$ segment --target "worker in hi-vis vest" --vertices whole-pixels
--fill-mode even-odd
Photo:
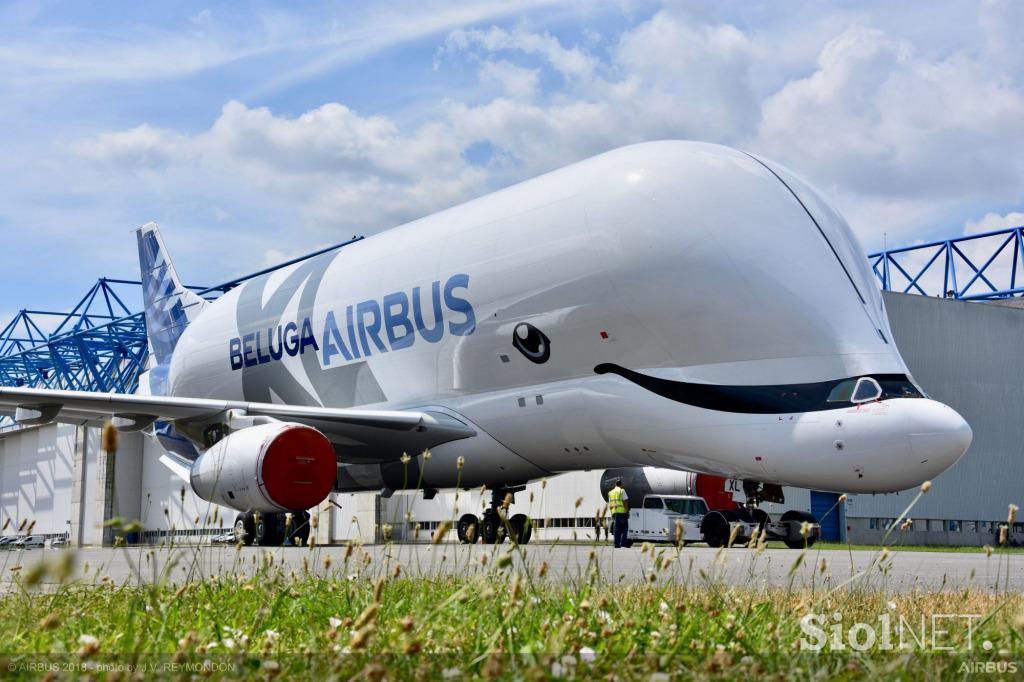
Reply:
[[[622,486],[622,479],[615,479],[615,484],[608,495],[609,511],[612,516],[613,524],[614,548],[627,547],[628,519],[628,495]]]

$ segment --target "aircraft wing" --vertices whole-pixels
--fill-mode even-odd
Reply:
[[[405,452],[416,454],[439,444],[477,435],[472,427],[446,414],[419,410],[369,410],[302,406],[222,400],[42,389],[0,387],[0,413],[14,416],[19,423],[30,425],[58,422],[99,425],[111,420],[119,429],[126,431],[140,430],[159,420],[187,423],[212,420],[233,410],[250,417],[262,416],[310,425],[324,433],[332,442],[344,461],[353,463],[376,462],[397,459]]]

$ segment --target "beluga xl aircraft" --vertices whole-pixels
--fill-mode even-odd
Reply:
[[[257,544],[281,544],[287,528],[304,540],[309,512],[332,492],[393,491],[418,485],[431,497],[438,489],[487,487],[493,499],[480,518],[466,513],[457,524],[460,539],[529,541],[530,523],[521,513],[504,520],[500,503],[531,480],[577,470],[660,468],[742,480],[748,503],[725,520],[765,520],[759,501],[779,501],[782,485],[850,493],[886,493],[914,487],[950,468],[967,451],[973,432],[957,411],[928,397],[913,380],[893,340],[882,299],[862,251],[846,222],[810,185],[779,165],[733,148],[701,143],[663,140],[616,149],[253,279],[210,303],[183,286],[154,223],[137,230],[151,358],[135,395],[21,388],[0,388],[0,409],[25,424],[65,421],[144,431],[162,444],[164,463],[187,480],[199,498],[238,510],[235,530]],[[795,510],[782,516],[783,534],[814,518]],[[286,527],[287,512],[300,520]]]

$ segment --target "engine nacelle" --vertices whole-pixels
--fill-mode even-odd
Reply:
[[[644,496],[650,494],[679,495],[692,495],[704,498],[710,509],[731,509],[737,506],[730,492],[726,489],[726,478],[693,472],[646,466],[648,467],[629,467],[608,469],[601,475],[600,486],[602,495],[606,501],[609,492],[614,486],[615,480],[620,478],[632,505],[639,507]]]
[[[192,465],[190,475],[191,488],[203,500],[245,511],[276,512],[305,510],[316,506],[328,496],[335,484],[337,467],[334,450],[327,438],[315,428],[295,423],[276,422],[248,427],[232,433],[204,452]]]

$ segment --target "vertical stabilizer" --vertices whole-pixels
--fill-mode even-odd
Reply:
[[[150,349],[158,364],[165,364],[169,359],[183,331],[192,320],[196,318],[206,304],[205,300],[183,286],[172,263],[156,223],[150,222],[137,230],[138,248],[145,309],[145,317]]]

